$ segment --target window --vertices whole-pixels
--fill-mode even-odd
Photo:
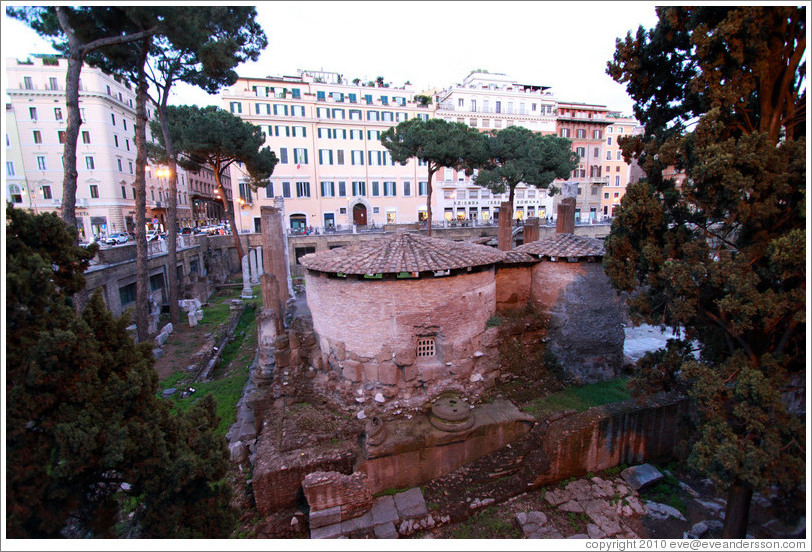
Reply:
[[[584,129],[577,129],[576,132],[576,137],[582,139],[586,137],[586,130]]]
[[[470,100],[470,104],[471,106],[470,111],[475,112],[477,111],[477,106],[475,98]]]
[[[323,181],[320,183],[321,187],[321,197],[335,197],[335,183],[331,181]]]
[[[577,147],[576,150],[577,155],[582,159],[585,157],[585,148],[583,147]]]
[[[344,165],[344,150],[336,150],[336,164],[339,165]]]
[[[607,145],[612,145],[612,137],[607,137]]]
[[[33,89],[32,77],[28,76],[24,76],[23,78],[24,88],[25,89],[29,90]]]
[[[346,182],[342,181],[338,181],[338,196],[341,197],[346,197]]]
[[[307,157],[307,150],[304,148],[294,148],[294,161],[297,165],[304,164],[308,164]]]
[[[428,188],[428,181],[419,181],[418,186],[418,195],[423,196],[427,196]]]
[[[292,135],[295,137],[306,137],[306,127],[302,126],[293,126],[292,129]]]
[[[616,176],[615,177],[615,186],[620,186],[620,176],[618,175]]]
[[[125,139],[126,150],[129,151],[130,151],[129,139]]]
[[[133,174],[133,165],[132,161],[129,161],[128,163],[129,169],[129,173],[132,174]]]
[[[353,196],[366,196],[366,187],[364,181],[352,181],[352,192]]]
[[[392,197],[396,196],[396,182],[392,181],[385,181],[383,184],[383,195],[386,197]]]
[[[15,173],[14,164],[11,160],[6,162],[7,170],[7,175],[10,176],[15,176]]]
[[[620,161],[622,158],[622,153],[619,149],[616,153],[616,160]]]
[[[274,189],[273,182],[269,182],[265,187],[265,189],[266,195],[265,193],[266,198],[270,199],[274,198]]]
[[[86,168],[89,170],[94,170],[95,168],[94,158],[91,156],[86,156],[85,158],[86,164]]]
[[[419,338],[417,341],[417,349],[416,356],[419,358],[425,358],[434,357],[436,353],[435,350],[435,338],[430,337],[428,338]]]
[[[136,300],[136,283],[132,283],[119,288],[120,300],[121,305],[123,306],[133,302]]]
[[[280,148],[279,151],[279,159],[281,164],[287,164],[288,162],[288,153],[287,148]]]
[[[602,139],[602,131],[600,130],[593,130],[593,139]]]
[[[567,138],[570,137],[570,129],[568,128],[562,128],[560,132],[560,136],[563,137]]]
[[[613,133],[613,128],[614,127],[610,126],[607,128],[607,132],[609,133]]]
[[[317,101],[326,101],[326,95],[325,91],[317,91]]]
[[[58,107],[54,107],[54,112],[55,120],[60,121],[61,121],[63,117],[62,114],[62,109]]]
[[[607,151],[606,155],[606,159],[608,160],[612,160],[612,153],[611,151]]]
[[[52,194],[51,187],[48,185],[43,185],[41,187],[43,198],[44,199],[52,199]]]
[[[233,113],[242,113],[241,104],[241,102],[230,102],[230,112]]]
[[[307,181],[296,181],[296,187],[297,197],[310,197],[310,183]]]
[[[408,197],[411,196],[411,186],[410,181],[404,181],[403,184],[403,193],[404,197]]]
[[[116,126],[116,119],[115,114],[111,113],[111,121],[113,126]]]
[[[89,144],[91,143],[90,132],[88,131],[82,131],[82,140],[84,144]]]
[[[126,193],[126,186],[122,185],[121,188],[122,198],[125,199],[127,198]]]
[[[124,131],[125,130],[127,130],[127,120],[122,118],[122,123]]]
[[[118,170],[119,172],[123,172],[123,168],[122,161],[121,159],[117,159],[117,164]]]
[[[319,149],[319,165],[333,165],[333,154],[332,150],[326,149]]]
[[[10,184],[8,188],[10,200],[14,203],[22,203],[22,196],[20,187],[15,184]]]
[[[380,121],[380,115],[378,111],[372,110],[368,110],[367,113],[367,120],[370,121]]]
[[[497,113],[501,113],[501,101],[496,101],[495,104],[495,112]]]
[[[33,133],[33,139],[35,144],[41,144],[42,142],[41,132],[38,130],[34,130]]]
[[[620,172],[620,166],[616,166],[616,172]],[[607,171],[608,173],[609,169],[607,166]]]
[[[291,186],[290,182],[282,182],[282,186],[283,196],[285,198],[291,198]]]
[[[59,89],[58,84],[58,79],[55,77],[50,77],[49,80],[49,89],[52,90],[57,90]]]
[[[36,157],[37,163],[37,167],[38,169],[43,171],[47,170],[46,157],[44,156],[38,156]]]
[[[371,196],[376,197],[380,196],[380,188],[379,183],[378,181],[374,181],[370,184],[372,184],[372,191]]]
[[[90,197],[95,199],[99,198],[99,196],[98,185],[94,184],[89,185]]]

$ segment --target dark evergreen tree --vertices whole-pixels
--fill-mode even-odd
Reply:
[[[635,102],[635,114],[645,127],[643,135],[620,141],[626,159],[637,158],[648,179],[628,188],[606,244],[605,267],[617,288],[638,292],[630,308],[639,320],[685,330],[684,340],[644,363],[638,378],[642,390],[683,389],[695,400],[700,424],[689,462],[729,491],[723,536],[742,538],[746,533],[752,491],[774,486],[791,493],[804,486],[804,415],[789,407],[791,395],[805,391],[805,335],[806,73],[805,68],[806,10],[803,6],[737,7],[657,7],[659,22],[653,30],[640,29],[619,43],[607,73],[626,87]],[[667,166],[684,172],[686,178],[680,186],[662,175]]]
[[[114,319],[104,305],[99,292],[94,293],[84,311],[79,315],[72,302],[73,295],[84,287],[83,271],[95,253],[95,245],[87,249],[76,246],[76,231],[54,214],[31,215],[11,207],[7,208],[6,397],[6,465],[7,533],[10,538],[58,537],[70,526],[72,534],[113,537],[116,522],[121,519],[121,500],[129,496],[141,504],[139,521],[145,532],[201,536],[223,536],[230,532],[229,489],[221,483],[227,469],[225,441],[214,436],[213,406],[208,399],[186,416],[171,415],[167,403],[156,396],[157,382],[150,345],[136,345],[127,332],[128,318]],[[156,529],[147,515],[171,503],[176,512],[174,526]],[[147,492],[156,481],[165,483],[160,501]],[[199,519],[208,517],[223,522],[218,534]],[[205,497],[200,502],[190,503],[188,496]]]

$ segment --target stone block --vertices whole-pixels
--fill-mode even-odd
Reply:
[[[379,364],[390,361],[392,361],[393,356],[392,355],[392,351],[388,345],[383,345],[378,353],[375,358]]]
[[[190,311],[187,316],[189,327],[196,327],[198,324],[198,320],[195,312],[194,311]]]
[[[396,494],[394,497],[395,505],[399,513],[401,519],[410,519],[422,517],[427,514],[427,508],[420,488],[415,487],[404,492]]]
[[[398,539],[398,533],[394,523],[392,522],[388,522],[380,525],[376,525],[374,529],[375,537],[378,539]]]
[[[363,377],[364,381],[371,381],[378,382],[378,365],[373,362],[367,362],[362,364]]]
[[[404,366],[413,364],[416,358],[416,351],[414,347],[397,350],[395,357],[395,362],[399,365]]]
[[[163,349],[159,348],[155,348],[154,350],[153,348],[153,355],[156,360],[162,358],[164,354]]]
[[[361,363],[351,360],[345,360],[343,363],[342,377],[353,382],[357,382],[361,381]]]
[[[163,327],[161,331],[162,333],[166,333],[167,335],[172,333],[174,328],[172,322],[168,323]]]
[[[290,367],[290,352],[287,348],[282,350],[278,349],[274,353],[274,357],[276,365],[280,368]]]
[[[390,361],[382,362],[378,367],[378,381],[387,385],[396,385],[398,380],[398,370],[394,363]]]
[[[404,377],[404,381],[413,381],[417,377],[418,373],[417,367],[412,364],[404,366],[403,371]]]
[[[315,511],[311,510],[309,520],[310,518],[310,525],[311,529],[329,526],[329,525],[338,524],[340,530],[341,514],[341,510],[340,506],[336,506],[329,508]]]
[[[341,528],[341,523],[336,523],[336,524],[323,527],[315,528],[311,526],[310,539],[329,539],[338,538],[342,535]]]
[[[161,332],[163,333],[159,333],[157,337],[155,338],[155,342],[159,347],[163,346],[166,342],[168,338],[168,334]]]
[[[341,525],[343,534],[347,535],[355,531],[362,531],[370,529],[373,527],[373,520],[371,512],[367,512],[363,515],[342,521]]]
[[[633,466],[622,471],[621,474],[622,478],[630,485],[632,489],[636,491],[663,478],[663,474],[653,466],[649,464],[642,464],[637,466]]]
[[[398,513],[392,496],[383,496],[376,499],[373,503],[372,510],[373,522],[375,526],[387,523],[393,523],[399,521]],[[396,532],[394,526],[392,524],[392,530]]]
[[[345,343],[337,341],[332,341],[329,345],[329,349],[340,362],[346,358],[346,352]],[[323,343],[322,350],[329,350]]]

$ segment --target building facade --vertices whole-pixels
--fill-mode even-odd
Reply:
[[[225,109],[251,123],[261,127],[266,137],[266,143],[279,159],[266,189],[251,190],[245,170],[238,164],[232,165],[232,180],[239,231],[258,228],[261,205],[273,205],[274,196],[285,199],[285,226],[295,232],[305,232],[312,228],[331,229],[354,225],[365,226],[413,222],[426,217],[427,171],[424,163],[411,159],[405,166],[394,162],[380,142],[381,133],[400,122],[416,117],[429,119],[433,109],[414,100],[414,93],[409,87],[375,86],[363,85],[358,78],[351,82],[338,73],[300,70],[297,76],[242,78],[221,96]]]
[[[619,205],[628,185],[634,181],[635,177],[631,164],[627,164],[623,159],[621,150],[618,143],[618,139],[624,136],[642,134],[643,128],[634,118],[623,115],[617,112],[610,112],[607,117],[609,124],[606,128],[604,150],[604,174],[608,179],[603,189],[602,217],[613,217]]]
[[[435,116],[442,118],[449,122],[460,122],[483,131],[497,131],[514,125],[521,126],[542,134],[556,134],[556,100],[549,86],[522,84],[504,74],[475,71],[464,78],[462,82],[444,89],[437,94],[437,107]],[[498,220],[500,202],[508,201],[509,193],[495,194],[486,189],[475,185],[474,176],[468,177],[462,172],[445,169],[436,173],[437,203],[437,212],[442,213],[445,220],[477,220],[483,223]],[[544,191],[520,183],[515,190],[513,217],[519,219],[534,217],[545,218],[552,215],[553,199]]]
[[[77,146],[77,167],[76,218],[81,241],[118,232],[134,232],[135,210],[135,92],[129,84],[86,65],[82,70],[79,95],[80,114],[82,121]],[[13,170],[17,179],[7,181],[8,198],[14,204],[39,212],[60,211],[63,194],[63,157],[67,115],[65,96],[66,59],[54,56],[33,56],[25,60],[7,59],[8,92],[11,102],[6,111],[7,119],[15,121],[18,150],[14,152],[15,159],[11,159],[12,137],[7,135],[7,152],[14,168],[7,164],[6,175]],[[168,179],[158,176],[158,166],[148,166],[146,173],[147,217],[149,228],[165,229],[165,213],[168,200]],[[178,219],[182,226],[192,223],[186,175],[181,174],[178,179]],[[23,175],[25,194],[16,194],[24,189],[17,175]],[[155,115],[154,107],[149,107],[148,116]],[[9,125],[6,133],[12,134],[16,131]]]

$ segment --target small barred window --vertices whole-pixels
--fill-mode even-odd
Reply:
[[[418,339],[417,346],[417,357],[431,357],[435,356],[435,338],[422,338]]]

